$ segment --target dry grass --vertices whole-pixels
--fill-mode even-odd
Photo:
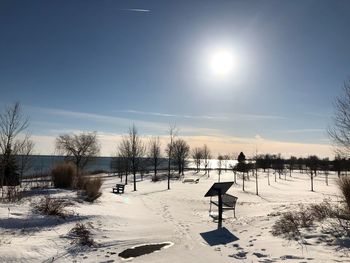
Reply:
[[[342,194],[346,204],[346,208],[348,213],[350,213],[350,177],[345,176],[347,177],[342,176],[344,177],[340,177],[337,182],[339,188]]]
[[[101,177],[97,177],[88,179],[85,185],[85,191],[87,196],[87,200],[91,202],[97,199],[101,194],[100,189],[102,185],[102,181]]]
[[[76,177],[76,168],[74,164],[72,163],[63,163],[56,166],[52,169],[51,174],[54,186],[54,187],[59,188],[72,188]]]
[[[65,209],[66,203],[64,200],[60,199],[53,198],[47,197],[45,197],[41,199],[38,203],[34,204],[34,212],[39,213],[43,215],[57,216],[63,218],[65,218],[68,214],[66,210]]]
[[[100,188],[101,188],[103,182],[101,177],[90,177],[82,175],[78,177],[77,184],[77,189],[82,190],[82,194],[85,200],[91,202],[95,201],[95,200],[101,196]]]
[[[87,179],[87,177],[86,176],[82,174],[78,174],[77,178],[76,176],[75,188],[78,189],[83,190],[85,186]]]
[[[316,220],[321,221],[328,218],[333,218],[337,217],[338,211],[337,207],[332,206],[332,205],[329,200],[324,200],[322,203],[318,204],[314,204],[310,205],[309,214]]]
[[[70,230],[69,235],[75,240],[72,242],[83,246],[93,246],[95,243],[92,237],[92,234],[90,229],[93,228],[91,223],[83,224],[85,223],[78,223]]]
[[[301,235],[300,231],[301,223],[300,219],[297,213],[291,212],[285,212],[287,213],[283,213],[281,217],[276,221],[272,228],[272,234],[275,236],[283,236],[289,239],[300,239]]]
[[[282,236],[289,239],[294,239],[303,242],[303,237],[301,231],[302,228],[308,228],[314,226],[314,222],[323,222],[324,227],[328,225],[329,229],[333,236],[337,237],[342,236],[350,237],[350,221],[341,205],[337,204],[332,204],[327,200],[326,200],[319,204],[313,204],[306,207],[302,206],[299,207],[299,210],[291,211],[284,213],[280,216],[272,227],[272,234],[276,236]]]
[[[23,189],[17,186],[4,186],[1,190],[0,202],[8,202],[12,203],[13,202],[17,202],[21,200],[23,196]]]

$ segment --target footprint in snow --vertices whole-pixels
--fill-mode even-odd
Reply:
[[[304,257],[300,257],[292,255],[283,255],[285,256],[281,256],[280,259],[284,260],[293,259],[304,259]]]
[[[246,254],[247,256],[248,252],[240,251],[242,252],[238,252],[237,254],[230,255],[230,257],[232,257],[236,259],[246,259]]]
[[[257,252],[255,252],[252,254],[259,258],[264,258],[268,256],[268,255]]]

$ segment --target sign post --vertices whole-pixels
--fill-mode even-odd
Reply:
[[[219,183],[214,183],[212,186],[205,195],[204,197],[209,197],[218,196],[218,213],[219,211],[218,218],[218,228],[221,228],[222,226],[222,216],[223,212],[222,195],[224,195],[233,184],[235,182],[221,182]]]

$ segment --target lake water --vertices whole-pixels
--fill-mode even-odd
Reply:
[[[47,174],[55,165],[64,162],[65,158],[66,157],[62,156],[36,155],[30,157],[30,166],[25,175],[42,175]],[[85,169],[90,172],[99,170],[108,171],[106,172],[112,171],[111,167],[111,163],[114,157],[95,157],[92,162],[87,165]],[[230,168],[230,166],[234,165],[238,162],[235,160],[230,160],[226,162],[222,161],[222,168]],[[218,169],[218,160],[212,158],[209,162],[209,168],[214,169]],[[167,159],[163,158],[161,162],[160,169],[167,169]],[[189,159],[187,163],[187,168],[194,168],[196,167],[192,159]],[[204,168],[204,165],[202,163],[201,168]],[[175,164],[173,168],[176,168]]]

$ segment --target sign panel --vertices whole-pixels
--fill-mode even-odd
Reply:
[[[233,182],[220,182],[218,183],[214,183],[212,186],[204,196],[204,197],[217,196],[219,195],[219,193],[222,195],[226,193],[230,187],[235,183]]]

